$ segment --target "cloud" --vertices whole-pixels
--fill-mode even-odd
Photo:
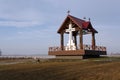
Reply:
[[[43,26],[39,26],[39,27],[36,28],[38,29],[34,29],[34,27],[21,28],[17,28],[15,32],[13,31],[7,32],[11,34],[12,35],[7,35],[2,38],[2,40],[7,41],[16,41],[14,42],[18,41],[23,40],[24,42],[28,40],[30,41],[34,40],[32,41],[36,40],[45,41],[45,39],[51,41],[48,39],[52,39],[51,40],[55,37],[57,33],[56,26],[54,27],[55,26],[50,26],[47,28],[40,28]],[[13,33],[13,34],[10,33],[14,32]]]
[[[8,26],[13,27],[32,27],[37,25],[41,25],[45,23],[44,15],[40,12],[35,10],[34,10],[24,9],[26,10],[21,10],[21,12],[17,12],[17,10],[14,12],[7,12],[9,13],[0,12],[0,26],[7,26],[10,27]]]
[[[37,6],[33,6],[35,5],[33,1],[33,0],[28,1],[18,0],[10,0],[12,1],[4,0],[0,0],[0,26],[15,27],[31,27],[44,24],[47,19],[45,19],[45,15],[43,11],[39,10],[38,10]]]
[[[53,25],[59,23],[60,18],[62,20],[60,16],[57,16],[60,14],[64,12],[58,9],[60,9],[60,5],[57,10],[56,6],[58,5],[54,6],[58,1],[56,3],[56,0],[54,5],[51,1],[47,0],[46,1],[42,0],[15,0],[7,1],[9,0],[0,0],[0,27],[32,27],[44,25],[49,25],[47,24],[51,25],[51,24]]]
[[[35,26],[42,25],[42,23],[37,21],[0,21],[0,27],[34,27]]]

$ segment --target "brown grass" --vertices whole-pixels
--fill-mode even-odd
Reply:
[[[101,61],[89,60],[85,60],[67,61],[57,61],[51,60],[53,61],[39,62],[41,63],[33,62],[27,62],[18,64],[6,65],[0,65],[0,80],[120,80],[120,61]]]

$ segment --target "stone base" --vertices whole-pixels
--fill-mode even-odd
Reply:
[[[67,50],[69,51],[64,50],[62,51],[49,51],[48,53],[49,55],[53,55],[57,57],[55,58],[62,59],[81,59],[94,58],[99,58],[101,54],[102,55],[106,55],[108,53],[106,51],[102,51],[90,50]]]
[[[83,56],[56,56],[57,59],[83,59]]]
[[[95,58],[99,58],[101,56],[99,55],[85,55],[81,56],[56,56],[56,59],[82,59]]]

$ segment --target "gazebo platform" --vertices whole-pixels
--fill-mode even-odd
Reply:
[[[94,29],[91,23],[90,18],[89,21],[80,19],[76,17],[72,16],[68,14],[67,16],[58,30],[57,33],[60,34],[60,47],[49,47],[48,55],[53,55],[57,57],[57,58],[61,58],[66,59],[66,58],[71,59],[80,59],[92,57],[99,57],[101,55],[105,55],[107,54],[106,47],[100,46],[96,46],[95,34],[99,32],[98,31]],[[91,45],[84,45],[83,42],[83,38],[84,36],[82,35],[88,35],[86,34],[91,34]],[[68,42],[66,46],[64,46],[64,40],[65,42],[64,34],[68,34],[69,36]]]
[[[65,47],[63,51],[60,47],[49,47],[48,55],[49,54],[50,55],[54,55],[58,58],[65,58],[63,59],[68,58],[73,59],[73,58],[77,59],[81,59],[91,57],[99,57],[101,55],[106,55],[107,54],[106,47],[100,46],[96,46],[95,50],[92,49],[92,46],[88,45],[84,45],[83,49],[76,48],[78,49],[76,50],[65,50]]]

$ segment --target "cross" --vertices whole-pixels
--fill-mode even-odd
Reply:
[[[70,11],[68,10],[67,12],[69,16]]]
[[[66,32],[69,32],[69,39],[70,43],[72,39],[73,41],[72,36],[72,32],[75,31],[75,28],[72,28],[72,23],[69,24],[69,29],[66,29]]]

